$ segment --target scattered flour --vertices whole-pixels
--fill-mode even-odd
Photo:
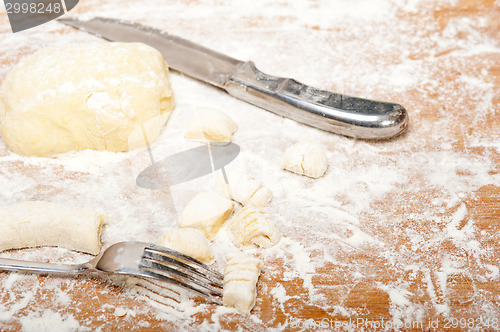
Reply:
[[[234,138],[242,152],[232,165],[259,179],[275,194],[268,211],[279,224],[285,238],[275,249],[251,252],[264,261],[257,304],[250,319],[245,320],[231,309],[213,306],[174,292],[160,296],[134,283],[116,288],[116,281],[63,280],[0,272],[0,329],[9,329],[14,324],[26,331],[63,330],[92,330],[116,318],[124,328],[163,328],[217,330],[233,328],[286,330],[291,320],[313,309],[331,319],[355,319],[370,310],[370,303],[356,304],[356,291],[379,292],[387,296],[385,313],[396,327],[411,321],[425,321],[431,317],[500,316],[495,293],[482,284],[499,280],[499,263],[491,253],[499,235],[477,218],[474,207],[484,186],[500,186],[499,166],[500,138],[498,131],[498,84],[492,75],[500,50],[497,39],[485,32],[496,18],[494,14],[460,16],[459,1],[412,0],[290,1],[283,3],[269,0],[241,1],[147,1],[131,0],[122,3],[82,0],[71,13],[118,18],[146,23],[244,60],[252,60],[266,73],[291,77],[317,87],[354,95],[399,102],[410,111],[410,127],[405,135],[386,142],[359,141],[330,134],[276,116],[239,101],[214,88],[173,72],[171,78],[177,106],[159,140],[150,148],[124,153],[86,151],[69,153],[50,158],[31,158],[14,155],[0,142],[0,206],[25,200],[44,199],[93,209],[111,215],[102,237],[104,246],[127,239],[155,242],[166,229],[177,226],[179,211],[198,192],[212,189],[213,175],[169,188],[169,192],[143,189],[134,183],[138,174],[152,163],[150,153],[156,161],[194,146],[183,138],[185,119],[197,107],[208,106],[227,111],[240,127]],[[24,56],[46,46],[100,40],[93,36],[63,27],[55,21],[24,32],[10,34],[5,15],[0,17],[0,79]],[[279,170],[279,158],[288,144],[307,138],[324,145],[330,165],[324,177],[315,181]],[[66,263],[87,261],[90,256],[52,248],[40,248],[0,253],[2,257],[36,260],[48,259]],[[214,241],[218,269],[222,270],[224,253],[235,249],[223,230]],[[462,295],[468,303],[466,313],[452,305]],[[442,8],[451,8],[452,17],[438,17]],[[88,305],[96,309],[91,315],[79,315]],[[469,285],[461,294],[454,287],[458,283]],[[74,296],[82,289],[89,292],[87,299]]]
[[[74,331],[78,329],[82,331],[86,330],[89,331],[92,329],[82,329],[79,323],[73,316],[69,314],[62,315],[59,313],[48,309],[40,313],[30,313],[26,316],[19,319],[22,326],[22,331],[28,331],[51,332],[56,329],[62,332],[66,332]]]

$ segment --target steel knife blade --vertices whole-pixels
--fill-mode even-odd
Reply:
[[[170,68],[225,90],[232,96],[277,114],[326,131],[351,137],[366,139],[387,139],[402,133],[408,126],[408,114],[405,108],[399,104],[365,99],[314,88],[301,83],[291,78],[277,77],[263,73],[257,69],[252,61],[241,61],[189,41],[154,28],[134,23],[108,18],[98,17],[86,20],[76,18],[62,18],[57,21],[99,36],[109,41],[126,42],[141,42],[153,47],[162,53]]]

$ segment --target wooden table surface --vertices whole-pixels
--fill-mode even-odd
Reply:
[[[236,138],[253,140],[252,154],[261,153],[279,164],[278,150],[304,136],[319,140],[327,150],[330,167],[322,182],[299,180],[277,168],[267,183],[276,195],[269,209],[289,241],[269,252],[255,253],[265,261],[258,287],[258,302],[249,318],[200,302],[191,313],[178,308],[174,313],[142,295],[136,296],[120,287],[98,279],[69,280],[38,276],[15,276],[0,272],[0,330],[123,330],[198,329],[289,330],[376,330],[437,328],[441,330],[500,329],[500,18],[500,2],[491,0],[351,1],[228,1],[102,1],[82,0],[69,15],[85,14],[117,17],[149,24],[244,60],[252,59],[263,72],[294,78],[320,88],[373,99],[401,102],[410,113],[410,126],[403,135],[388,141],[361,141],[329,134],[288,121],[240,102],[173,72],[173,84],[181,114],[187,98],[210,98],[211,107],[235,107],[234,119],[270,130],[269,138],[252,136],[250,126],[241,125]],[[0,12],[0,80],[24,56],[46,45],[95,39],[53,22],[21,33],[11,34],[3,8]],[[7,148],[0,144],[0,182],[7,187],[0,197],[6,205],[24,196],[33,199],[56,197],[64,187],[65,180],[78,174],[59,169],[49,186],[35,182],[42,169],[10,160]],[[31,189],[16,189],[15,179],[24,176],[35,179]],[[71,259],[74,254],[55,250],[59,260]],[[115,307],[131,310],[125,316],[117,315]],[[282,178],[292,182],[288,189],[278,185]],[[258,141],[267,140],[270,151]]]

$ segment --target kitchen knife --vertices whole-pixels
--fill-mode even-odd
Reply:
[[[386,139],[397,135],[404,131],[408,123],[408,114],[404,107],[398,104],[364,99],[313,88],[290,78],[272,76],[259,71],[251,61],[243,62],[176,36],[140,24],[98,17],[87,20],[69,18],[57,19],[62,23],[97,35],[110,41],[129,42],[141,42],[149,45],[160,51],[171,68],[187,75],[225,90],[232,96],[277,114],[326,131],[351,137],[366,139]]]

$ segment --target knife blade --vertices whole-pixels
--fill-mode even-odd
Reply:
[[[164,57],[170,68],[225,90],[234,97],[295,121],[330,132],[356,138],[367,139],[386,139],[401,134],[407,127],[409,119],[406,109],[399,104],[365,99],[314,88],[301,83],[293,79],[268,75],[258,70],[252,61],[241,61],[187,40],[150,27],[130,22],[107,18],[96,17],[86,20],[71,18],[57,19],[61,23],[92,33],[110,41],[127,42],[142,42],[157,49]]]

